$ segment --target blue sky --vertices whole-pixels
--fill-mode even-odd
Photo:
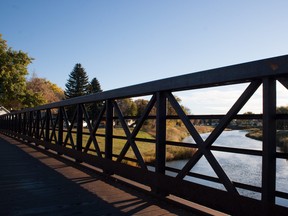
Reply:
[[[22,50],[35,59],[29,68],[30,74],[35,73],[40,77],[46,78],[64,89],[69,75],[76,63],[81,63],[90,78],[96,77],[99,81],[103,90],[108,90],[174,76],[270,57],[287,54],[288,46],[287,10],[288,0],[243,0],[239,1],[223,0],[191,0],[187,1],[161,0],[154,1],[148,0],[50,0],[0,0],[0,32],[10,47],[16,50]],[[192,107],[191,97],[186,94],[182,99],[185,106]],[[214,89],[209,92],[212,101],[215,96],[223,94],[223,90]],[[193,114],[203,111],[207,105],[201,105],[192,109]],[[224,100],[217,108],[223,112]],[[247,109],[257,112],[254,105]],[[201,98],[201,91],[194,98]],[[231,92],[238,91],[235,87]]]

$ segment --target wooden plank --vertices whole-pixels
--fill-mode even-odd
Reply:
[[[0,182],[0,209],[1,215],[157,215],[195,215],[191,209],[189,211],[179,207],[160,200],[119,183],[112,179],[109,179],[93,170],[71,161],[48,152],[37,151],[27,145],[1,135],[0,142],[1,147],[0,156],[0,171],[1,175]]]

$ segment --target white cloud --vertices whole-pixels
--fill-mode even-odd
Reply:
[[[192,114],[226,114],[233,105],[244,91],[249,84],[240,84],[236,85],[226,86],[202,89],[198,89],[189,91],[174,93],[182,99],[182,104],[190,109]],[[256,113],[263,113],[262,104],[262,84],[244,106],[239,113],[251,112]],[[283,86],[279,83],[277,83],[277,106],[288,106],[288,90]]]
[[[228,86],[208,88],[182,92],[178,92],[175,94],[182,99],[182,104],[190,109],[192,114],[223,114],[227,113],[243,92],[247,86],[247,84],[240,84],[238,85]],[[249,111],[256,113],[262,113],[261,100],[261,89],[258,89],[247,103],[240,112],[241,113]]]
[[[192,114],[226,114],[248,86],[248,84],[236,84],[238,85],[233,85],[200,89],[178,92],[172,93],[182,100],[181,104],[190,109]],[[242,114],[246,112],[252,112],[256,114],[259,114],[263,112],[262,107],[262,84],[244,106],[239,113]],[[283,86],[277,82],[277,106],[288,106],[288,90]],[[150,100],[151,96],[147,96],[145,97],[137,97],[133,98],[134,100],[140,98]]]

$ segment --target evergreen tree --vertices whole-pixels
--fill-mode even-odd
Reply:
[[[89,92],[89,85],[88,76],[85,70],[81,65],[80,63],[77,63],[74,68],[72,72],[69,74],[69,78],[65,86],[66,87],[65,91],[65,95],[67,99],[80,96],[87,95]]]
[[[103,106],[103,102],[101,100],[100,102],[96,102],[92,104],[88,107],[88,112],[91,119],[93,119],[93,121],[95,121],[97,116],[98,116]],[[89,93],[92,94],[102,92],[102,90],[99,81],[98,82],[97,78],[93,78],[90,83],[89,88]]]
[[[89,90],[89,92],[90,94],[102,92],[101,86],[98,80],[96,79],[98,78],[93,78],[90,83]]]
[[[66,98],[67,99],[76,97],[86,95],[89,93],[89,86],[88,76],[86,72],[79,62],[74,67],[73,71],[69,74],[69,79],[68,79],[66,84],[65,85],[66,88],[64,93]],[[76,109],[75,105],[70,107],[68,107],[66,113],[67,111],[68,118],[71,120],[74,113],[75,113]]]

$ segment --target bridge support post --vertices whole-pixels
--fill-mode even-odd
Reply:
[[[113,104],[111,100],[106,100],[106,117],[105,136],[105,159],[112,160],[113,152]],[[109,170],[103,170],[105,174],[110,175],[114,174]]]
[[[156,118],[156,157],[155,172],[161,175],[161,174],[165,175],[166,149],[166,101],[167,103],[165,92],[157,92],[157,101],[156,105],[157,109]],[[166,196],[167,194],[159,189],[158,186],[159,185],[164,183],[156,181],[156,188],[152,188],[153,192],[159,195],[161,195]]]
[[[19,134],[20,135],[22,132],[23,134],[23,126],[24,122],[22,118],[23,117],[21,113],[17,114],[16,113],[15,119],[17,123],[16,124],[16,128],[15,132]],[[17,137],[19,138],[19,136]]]
[[[58,140],[57,144],[58,146],[62,146],[63,144],[63,119],[64,121],[63,116],[63,109],[61,106],[58,110],[58,122],[59,120],[58,125]],[[62,153],[58,152],[59,155],[62,155]]]
[[[42,111],[38,110],[36,112],[36,121],[35,125],[36,123],[35,130],[35,137],[36,139],[40,139],[40,131],[41,117],[41,112]]]
[[[165,174],[165,170],[166,150],[166,98],[164,93],[162,92],[158,92],[157,95],[157,106],[156,125],[156,172],[158,173]]]
[[[33,116],[34,112],[32,111],[30,111],[29,114],[28,129],[28,136],[30,136],[31,138],[32,134],[33,128],[32,130],[33,124]]]
[[[76,118],[77,123],[77,127],[76,130],[77,128],[76,137],[76,150],[80,152],[82,152],[83,144],[82,137],[83,139],[83,114],[81,104],[77,104],[76,113],[77,111],[77,120]],[[81,163],[82,161],[78,159],[76,159],[76,162]]]
[[[273,205],[275,204],[276,172],[276,80],[271,78],[264,78],[263,83],[263,146],[262,169],[262,201]]]
[[[82,137],[83,129],[83,114],[82,109],[80,104],[78,104],[77,107],[77,129],[76,146],[76,150],[81,152],[82,150],[82,139],[83,135]]]
[[[113,130],[113,107],[112,102],[111,100],[107,100],[106,103],[106,118],[105,143],[105,158],[111,160],[112,160],[112,154]]]
[[[46,122],[45,123],[45,141],[48,142],[49,142],[50,138],[49,135],[50,137],[50,114],[49,116],[50,112],[50,109],[46,109],[46,113],[45,118]],[[44,148],[47,150],[49,150],[49,148],[47,147]]]
[[[18,132],[19,134],[22,133],[23,129],[22,131],[22,125],[23,121],[22,123],[23,120],[21,119],[22,115],[21,113],[17,113],[19,114],[15,114],[14,119],[14,125],[15,123],[13,130],[14,128],[14,131],[12,130],[14,133],[15,131],[17,135]],[[12,120],[11,118],[10,122]]]
[[[23,116],[22,123],[22,129],[23,129],[22,133],[23,135],[27,135],[27,114],[25,111]]]

